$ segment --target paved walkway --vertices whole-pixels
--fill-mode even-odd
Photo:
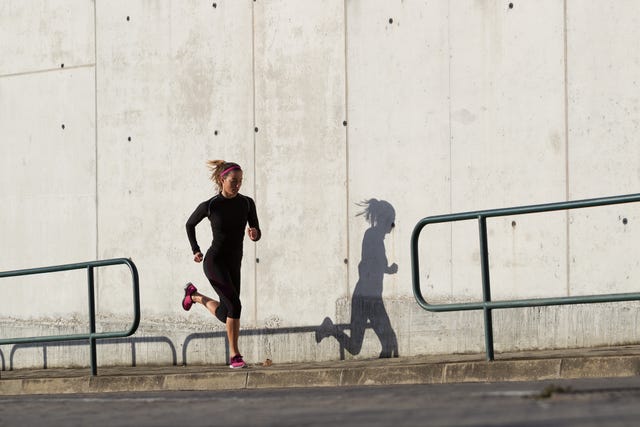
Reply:
[[[640,375],[640,345],[599,348],[543,351],[497,354],[494,362],[486,362],[484,354],[462,355],[447,355],[397,358],[282,364],[252,364],[246,369],[233,370],[225,365],[195,366],[98,367],[98,376],[90,376],[90,369],[59,369],[0,371],[0,395],[121,392],[181,390],[211,390],[368,385],[457,383],[464,382],[529,381],[580,378],[626,377]]]

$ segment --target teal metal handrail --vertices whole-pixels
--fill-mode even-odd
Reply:
[[[492,314],[493,309],[519,308],[541,306],[616,302],[640,300],[640,293],[625,293],[528,299],[495,301],[491,300],[487,229],[486,218],[537,213],[629,203],[640,202],[640,193],[635,194],[562,202],[460,213],[432,216],[421,219],[414,228],[411,238],[412,281],[414,297],[422,308],[431,312],[441,312],[475,310],[484,310],[484,316],[486,358],[490,361],[494,360],[494,352]],[[430,304],[423,297],[420,286],[419,258],[418,243],[420,234],[423,228],[430,224],[470,220],[478,219],[479,229],[480,259],[483,296],[483,300],[478,302],[438,304]]]
[[[132,260],[124,258],[116,258],[114,259],[102,260],[54,266],[10,271],[0,272],[0,278],[12,277],[65,271],[83,269],[87,269],[88,296],[90,332],[86,334],[78,334],[0,339],[0,345],[26,343],[54,342],[59,341],[89,340],[91,373],[93,376],[97,375],[96,339],[121,338],[131,336],[136,332],[140,322],[139,278],[137,269]],[[128,330],[111,332],[96,332],[95,309],[94,268],[121,264],[128,265],[132,276],[133,290],[134,320]]]

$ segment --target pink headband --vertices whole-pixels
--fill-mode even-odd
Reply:
[[[224,175],[233,170],[237,169],[241,169],[240,166],[236,165],[234,165],[229,167],[220,173],[220,175],[221,179]]]

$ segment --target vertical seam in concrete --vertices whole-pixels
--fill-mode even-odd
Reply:
[[[448,64],[448,103],[449,149],[449,212],[453,212],[453,180],[452,173],[453,156],[452,121],[451,113],[452,105],[451,72],[452,53],[451,55],[451,1],[448,3],[447,22]],[[449,223],[450,235],[450,260],[449,264],[450,274],[450,291],[453,295],[453,227],[452,223]]]
[[[346,257],[347,261],[346,266],[346,295],[350,295],[350,236],[349,231],[350,209],[349,199],[350,197],[349,154],[349,139],[348,90],[348,25],[347,2],[343,2],[344,24],[344,119],[347,125],[344,127],[345,135],[345,188],[346,220],[345,224],[346,234]]]
[[[253,116],[253,121],[254,129],[257,125],[256,120],[256,97],[255,48],[255,2],[251,2],[251,15],[252,43],[251,47],[253,96],[252,102]],[[254,317],[256,324],[258,321],[258,310],[257,308],[258,294],[257,290],[258,286],[258,266],[256,260],[258,257],[258,248],[257,244],[254,244],[254,282],[253,291],[254,303],[253,305]],[[257,134],[254,130],[253,134],[253,173],[254,177],[253,182],[253,193],[257,203],[258,198],[257,191],[257,164],[256,160],[257,150]]]
[[[97,85],[98,75],[97,48],[97,0],[95,0],[94,3],[94,132],[95,160],[95,234],[95,259],[99,259],[99,196],[98,191],[99,187],[98,174],[99,163],[98,150],[98,83]]]
[[[568,88],[568,40],[567,17],[567,0],[563,0],[563,25],[564,71],[564,110],[565,144],[565,197],[568,201],[570,197],[570,177],[569,170],[570,166],[569,157],[569,139]],[[570,213],[568,209],[565,212],[566,234],[566,289],[567,295],[570,295],[571,272],[570,229]]]

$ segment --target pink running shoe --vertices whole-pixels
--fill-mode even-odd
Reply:
[[[184,297],[182,301],[182,306],[185,311],[189,311],[194,303],[191,297],[193,293],[197,292],[197,289],[192,283],[188,282],[184,289],[185,293]]]
[[[239,354],[236,355],[232,357],[231,358],[229,367],[234,369],[246,367],[246,363],[243,361],[243,357]]]

